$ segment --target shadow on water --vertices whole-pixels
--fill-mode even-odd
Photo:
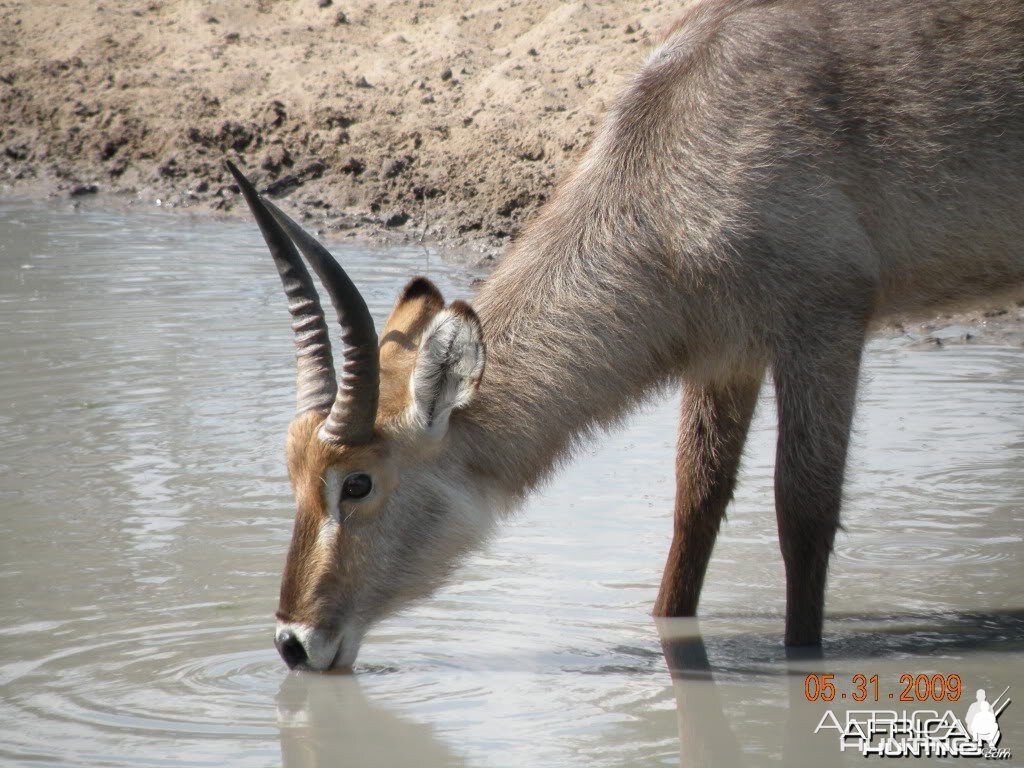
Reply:
[[[841,719],[846,708],[950,710],[962,716],[978,673],[1004,675],[993,680],[1024,685],[1021,673],[993,669],[992,658],[1008,659],[1024,649],[1024,608],[1000,611],[881,615],[845,613],[829,618],[832,630],[823,647],[787,649],[780,644],[778,620],[755,616],[718,616],[703,623],[697,619],[657,619],[656,626],[671,684],[678,738],[678,763],[684,768],[779,765],[800,768],[826,768],[864,763],[861,754],[840,752],[835,732],[814,732],[827,708]],[[375,766],[458,766],[471,764],[443,734],[459,727],[451,711],[434,726],[409,719],[404,706],[392,706],[366,694],[364,683],[397,673],[397,669],[374,669],[356,676],[287,675],[276,696],[282,760],[286,768],[344,765]],[[897,704],[890,701],[889,692],[899,692],[898,676],[907,672],[964,675],[963,703],[930,701]],[[853,692],[851,678],[858,674],[881,676],[880,700],[846,704],[838,697],[830,704],[808,699],[806,678],[810,674],[834,674],[838,691]],[[630,675],[636,680],[659,674],[650,648],[614,648],[614,656],[633,658],[636,664],[577,671],[600,675]]]
[[[280,732],[282,765],[286,768],[322,768],[348,765],[369,768],[396,766],[416,766],[424,768],[465,765],[435,734],[432,727],[402,717],[367,698],[358,677],[291,673],[284,680],[275,698]]]
[[[831,617],[832,633],[821,647],[783,648],[778,642],[778,626],[762,627],[760,617],[729,617],[729,631],[706,638],[697,618],[657,619],[665,660],[672,679],[680,744],[680,765],[689,768],[763,765],[770,754],[781,760],[781,765],[827,768],[865,760],[860,754],[841,753],[835,731],[814,732],[827,709],[833,709],[841,723],[847,706],[859,710],[934,710],[941,714],[948,709],[962,715],[974,691],[963,673],[963,687],[955,702],[927,700],[899,704],[900,676],[907,673],[948,674],[974,671],[972,657],[980,661],[987,654],[1000,654],[1007,660],[1024,649],[1024,608],[999,611],[893,615],[845,614]],[[858,704],[847,698],[856,690],[853,676],[875,674],[883,678],[877,701],[869,684],[866,701]],[[838,696],[827,704],[815,699],[815,684],[808,686],[807,676],[833,674]],[[726,703],[737,683],[763,692],[761,697],[747,697],[747,717],[734,717],[735,707]],[[753,750],[749,732],[751,714],[762,721],[758,730],[772,735]],[[1002,669],[1005,682],[1020,685],[1024,680],[1017,670]],[[982,665],[988,674],[993,672],[991,663]]]
[[[810,671],[837,675],[878,674],[885,702],[903,673],[961,674],[966,688],[1024,689],[1024,628],[1018,606],[1024,565],[1023,507],[1024,359],[1018,347],[983,345],[925,352],[876,341],[867,350],[861,413],[851,452],[846,521],[830,574],[828,637],[820,659],[787,659],[782,643],[783,569],[770,509],[775,433],[770,392],[761,399],[728,523],[719,536],[702,598],[703,622],[672,621],[660,639],[649,616],[670,534],[677,395],[646,404],[619,430],[589,445],[435,598],[372,630],[353,678],[287,676],[268,637],[293,515],[281,445],[294,399],[293,341],[279,280],[252,223],[0,200],[0,620],[0,724],[0,765],[223,765],[419,765],[529,766],[800,765],[804,748],[817,765],[863,757],[837,754],[834,738],[812,732],[826,706],[805,696],[804,677]],[[452,298],[471,298],[474,272],[417,249],[377,249],[337,242],[335,248],[381,322],[410,275],[426,273]],[[1024,721],[1013,704],[1000,724],[1008,747],[1024,745]]]

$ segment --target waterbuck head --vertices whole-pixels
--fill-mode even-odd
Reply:
[[[262,200],[248,180],[229,162],[230,168],[262,231],[283,282],[297,347],[297,411],[287,436],[287,464],[298,510],[281,585],[275,645],[289,667],[322,670],[351,666],[368,626],[436,588],[465,551],[475,545],[483,532],[471,522],[477,505],[459,463],[439,459],[452,411],[467,404],[475,393],[484,370],[484,347],[479,321],[470,306],[460,301],[446,306],[438,289],[425,278],[414,278],[403,290],[379,340],[367,306],[348,276],[326,249],[269,201]],[[336,377],[327,323],[316,291],[296,245],[316,272],[337,313],[343,343],[341,376]]]

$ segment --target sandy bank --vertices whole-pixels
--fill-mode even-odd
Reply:
[[[499,250],[544,200],[557,176],[583,151],[608,103],[680,7],[678,3],[554,3],[535,0],[469,4],[452,0],[402,0],[387,2],[321,0],[192,2],[176,0],[33,3],[0,1],[0,181],[9,188],[45,188],[64,194],[123,193],[146,202],[227,209],[240,205],[220,161],[226,154],[238,158],[262,186],[315,219],[318,228],[443,242],[489,253]]]
[[[269,194],[306,217],[316,229],[380,239],[423,240],[492,258],[508,243],[586,147],[609,103],[685,3],[559,3],[530,0],[467,3],[454,0],[217,0],[114,0],[32,3],[22,0],[0,1],[0,191],[78,196],[111,193],[139,203],[229,211],[242,205],[221,162],[233,156]],[[1014,305],[906,325],[919,343],[938,344],[979,336],[1020,342],[1024,308]]]

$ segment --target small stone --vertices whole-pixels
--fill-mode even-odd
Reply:
[[[349,174],[356,176],[360,175],[365,169],[365,163],[361,160],[357,158],[349,158],[339,169],[342,173]]]
[[[381,171],[381,177],[385,179],[391,179],[401,174],[406,168],[408,164],[404,158],[393,158],[385,161],[382,166]]]
[[[327,168],[326,164],[318,160],[313,160],[299,167],[297,173],[305,180],[314,179],[318,179],[322,177]]]
[[[180,178],[186,175],[185,169],[181,167],[176,156],[173,156],[166,159],[157,169],[158,175],[164,178]]]
[[[373,87],[366,78],[365,76],[361,75],[354,82],[355,87],[360,88],[371,88]]]
[[[224,148],[230,148],[236,151],[240,152],[246,149],[253,141],[255,137],[253,132],[250,128],[232,120],[229,120],[222,123],[214,137],[213,137],[218,145]]]
[[[519,150],[518,155],[519,159],[531,162],[536,162],[542,160],[545,154],[543,146],[536,145],[538,146],[527,147],[523,147]]]
[[[89,183],[91,184],[81,184],[74,187],[70,190],[69,195],[72,197],[78,197],[96,194],[98,191],[98,185]]]
[[[10,144],[5,148],[4,153],[10,159],[19,161],[27,158],[30,153],[29,145],[26,143],[21,143],[17,144]]]
[[[286,148],[281,145],[271,145],[264,154],[261,160],[260,167],[271,172],[276,173],[284,166],[292,166],[292,159]]]
[[[267,185],[263,191],[264,194],[273,195],[279,195],[295,187],[301,186],[302,181],[297,174],[288,174]]]
[[[317,0],[317,6],[322,9],[330,7],[333,4],[331,0]]]
[[[334,25],[337,26],[347,25],[349,22],[347,15],[344,11],[338,11],[334,19]]]
[[[453,70],[449,67],[447,67],[441,72],[440,77],[442,81],[446,81],[451,79],[453,75]]]
[[[281,126],[287,117],[287,113],[283,103],[278,100],[271,100],[262,110],[259,115],[259,119],[265,128],[276,128]]]

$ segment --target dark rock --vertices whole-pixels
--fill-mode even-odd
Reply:
[[[365,169],[365,164],[362,160],[355,158],[350,158],[338,169],[343,173],[355,176],[362,174]]]
[[[421,202],[424,200],[435,198],[443,194],[443,190],[435,186],[429,186],[417,185],[413,187],[413,195],[414,199]]]
[[[281,126],[287,118],[287,114],[283,103],[277,100],[273,100],[266,105],[261,111],[257,117],[260,123],[266,128],[276,128]]]
[[[302,184],[302,179],[296,174],[288,174],[276,180],[265,187],[262,194],[273,195],[279,195]]]
[[[543,146],[535,146],[521,148],[517,155],[519,159],[526,161],[534,162],[542,160],[545,154]]]
[[[402,173],[409,165],[407,158],[393,158],[384,161],[381,170],[381,178],[388,179],[394,178]]]
[[[321,178],[325,172],[327,168],[326,164],[318,160],[314,160],[300,167],[297,172],[304,180],[312,180]]]
[[[186,174],[186,170],[179,165],[177,156],[172,156],[161,163],[157,170],[159,175],[164,178],[183,178]]]
[[[114,157],[124,142],[119,142],[112,140],[108,140],[103,145],[100,150],[99,156],[101,161],[107,161]]]
[[[349,128],[357,120],[339,109],[334,107],[324,107],[317,110],[314,114],[314,121],[329,129],[340,128]]]
[[[354,82],[355,87],[360,88],[373,88],[372,84],[369,83],[365,76],[361,75]]]
[[[17,144],[10,144],[5,148],[4,152],[7,157],[13,160],[19,161],[24,160],[29,156],[29,145],[26,143],[19,143]]]
[[[252,130],[238,122],[234,121],[225,121],[220,127],[214,137],[218,146],[225,149],[231,149],[240,152],[247,148],[252,142],[254,138]]]
[[[409,214],[403,211],[399,211],[390,214],[384,221],[385,227],[392,228],[401,226],[408,222],[411,217]]]
[[[81,184],[72,188],[68,194],[72,197],[78,197],[96,194],[98,191],[98,186],[95,184]]]
[[[497,208],[496,213],[501,216],[506,217],[510,217],[514,211],[518,210],[527,206],[530,201],[530,196],[527,192],[523,192],[513,197],[507,199]]]
[[[292,159],[286,148],[280,145],[271,145],[261,158],[260,167],[273,173],[279,172],[284,165],[290,167],[293,163]]]

